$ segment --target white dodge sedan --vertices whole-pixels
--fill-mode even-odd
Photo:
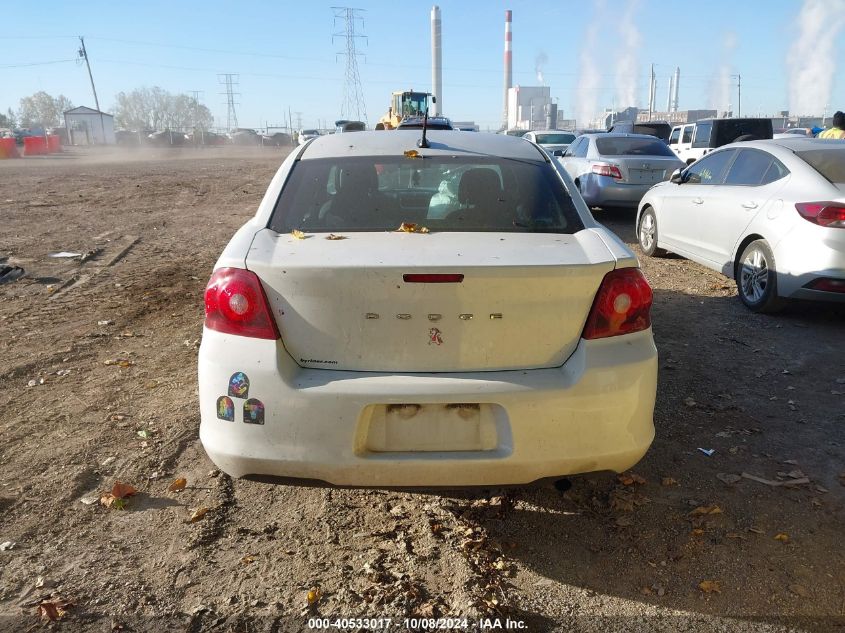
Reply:
[[[633,254],[616,236],[594,221],[571,181],[537,146],[505,135],[428,132],[428,146],[419,147],[420,129],[324,136],[294,151],[279,168],[256,214],[234,235],[216,264],[205,294],[206,320],[199,356],[200,438],[211,459],[229,475],[263,480],[316,479],[336,485],[378,487],[441,487],[517,484],[597,470],[623,471],[639,461],[652,442],[657,359],[650,323],[652,294]],[[455,197],[432,203],[445,184],[454,185]]]
[[[637,220],[638,241],[646,255],[658,256],[671,251],[736,279],[739,298],[754,312],[774,312],[783,307],[786,298],[845,301],[845,145],[842,141],[799,138],[734,143],[711,153],[649,190],[640,203]]]

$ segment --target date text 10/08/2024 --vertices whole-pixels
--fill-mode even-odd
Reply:
[[[466,630],[471,627],[482,630],[527,630],[528,626],[524,621],[508,618],[481,618],[475,622],[465,618],[330,618],[308,618],[308,628],[321,631],[350,629],[355,630],[362,628],[374,630],[388,630],[393,628],[418,631],[457,630]]]

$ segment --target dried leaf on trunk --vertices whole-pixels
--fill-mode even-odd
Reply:
[[[306,239],[307,235],[303,232],[301,230],[295,229],[291,231],[291,235],[296,239]]]
[[[325,239],[330,240],[343,240],[348,238],[346,236],[330,233]]]
[[[417,223],[407,223],[403,222],[396,231],[400,232],[413,233],[417,231]]]

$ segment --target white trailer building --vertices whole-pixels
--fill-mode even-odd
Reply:
[[[112,115],[93,109],[84,106],[80,106],[64,112],[65,125],[68,135],[69,145],[102,145],[115,144],[114,120]]]

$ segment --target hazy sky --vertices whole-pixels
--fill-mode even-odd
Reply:
[[[498,127],[502,118],[504,10],[513,9],[513,84],[538,85],[537,64],[566,118],[616,105],[647,106],[650,65],[655,64],[658,110],[665,109],[669,76],[677,65],[681,70],[679,108],[736,107],[736,74],[742,74],[742,114],[773,113],[791,107],[845,111],[845,80],[838,62],[838,78],[831,60],[845,57],[845,0],[712,0],[705,5],[669,0],[513,0],[442,0],[443,114],[458,120],[474,120],[483,127]],[[343,31],[343,23],[334,19],[332,4],[321,2],[239,1],[54,2],[31,0],[17,5],[0,38],[4,52],[0,67],[0,110],[19,107],[19,99],[39,90],[68,96],[75,105],[94,105],[86,69],[77,59],[78,36],[84,34],[102,109],[111,110],[116,92],[157,85],[172,92],[201,91],[200,99],[225,126],[227,109],[217,73],[239,73],[237,116],[242,128],[283,122],[289,109],[308,127],[340,118],[346,66],[344,39],[332,35]],[[429,14],[433,3],[372,0],[356,0],[362,20],[357,22],[359,67],[368,122],[372,126],[387,109],[390,91],[404,89],[431,90]]]

